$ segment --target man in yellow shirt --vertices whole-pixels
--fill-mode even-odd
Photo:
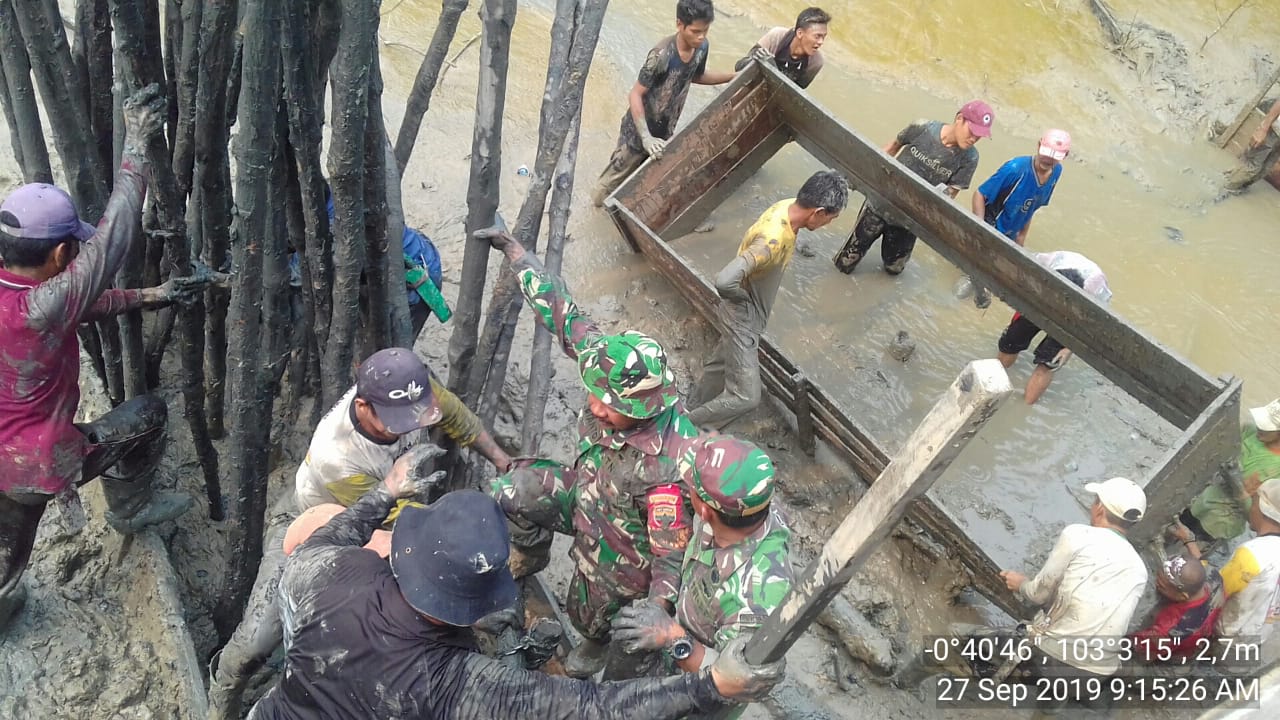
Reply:
[[[719,310],[723,334],[718,348],[706,363],[689,418],[699,426],[721,429],[758,405],[762,390],[757,353],[759,340],[765,328],[784,273],[794,254],[797,234],[801,229],[815,231],[827,225],[846,208],[850,187],[844,177],[832,171],[821,171],[809,177],[795,198],[781,201],[769,208],[747,232],[735,258],[719,272],[715,282],[717,292],[723,300]]]

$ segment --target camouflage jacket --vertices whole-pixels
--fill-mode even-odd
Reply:
[[[758,628],[782,602],[792,586],[794,577],[789,558],[789,530],[775,509],[771,509],[768,520],[750,536],[739,543],[725,548],[716,547],[710,526],[699,519],[683,559],[677,614],[679,623],[704,645],[721,650],[743,631]]]
[[[576,494],[572,520],[575,536],[572,554],[579,567],[589,579],[616,587],[622,595],[659,597],[675,602],[679,585],[680,560],[689,539],[693,514],[686,489],[680,480],[677,464],[688,443],[699,435],[696,427],[688,420],[680,402],[632,430],[618,431],[605,427],[585,408],[580,412],[578,454],[574,463]],[[539,320],[559,342],[565,354],[574,359],[604,337],[598,327],[578,308],[559,277],[544,271],[536,258],[527,257],[514,265],[521,290]]]

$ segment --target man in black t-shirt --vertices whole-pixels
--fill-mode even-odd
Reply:
[[[649,157],[661,159],[667,140],[672,136],[684,106],[690,84],[715,85],[727,83],[735,77],[735,73],[706,71],[706,61],[709,50],[707,35],[715,14],[711,0],[680,0],[677,6],[677,33],[663,39],[650,51],[629,95],[629,109],[622,119],[618,143],[593,195],[593,204],[599,208],[605,199]]]
[[[979,139],[990,136],[994,113],[988,104],[980,100],[973,100],[962,107],[951,124],[921,120],[906,127],[883,150],[932,185],[941,189],[953,198],[962,190],[969,187],[978,164],[979,154],[975,147]],[[898,276],[904,270],[916,242],[916,236],[904,226],[891,222],[867,200],[863,205],[854,229],[849,238],[832,260],[837,268],[846,274],[851,274],[877,239],[883,238],[881,250],[885,273]]]

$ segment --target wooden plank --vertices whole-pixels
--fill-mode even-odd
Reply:
[[[1037,263],[1030,253],[1008,241],[963,208],[882,152],[879,147],[836,119],[809,96],[783,80],[772,68],[764,68],[764,80],[779,89],[774,98],[800,144],[821,161],[845,173],[852,185],[959,268],[977,278],[1125,390],[1177,426],[1185,429],[1220,392],[1220,384],[1123,320],[1067,280]]]
[[[779,608],[773,612],[745,648],[746,659],[756,664],[780,660],[904,516],[909,506],[935,482],[1013,390],[1003,367],[995,359],[971,362],[908,439],[899,453],[839,526],[818,557],[807,568]]]
[[[749,177],[786,141],[777,137],[783,122],[773,100],[774,90],[770,85],[759,81],[758,71],[743,73],[723,91],[718,101],[707,106],[688,127],[670,140],[661,160],[647,162],[606,200],[606,208],[615,203],[627,206],[648,227],[659,232],[730,175],[741,178]],[[758,150],[767,140],[767,148]],[[703,204],[707,212],[713,207]]]
[[[1269,80],[1252,100],[1242,108],[1236,119],[1215,141],[1219,148],[1224,148],[1229,143],[1273,87],[1280,82],[1280,67],[1278,67]]]
[[[1164,529],[1215,476],[1222,462],[1238,455],[1241,431],[1239,420],[1242,383],[1239,379],[1229,378],[1226,387],[1219,396],[1183,434],[1167,453],[1146,483],[1144,489],[1147,496],[1147,511],[1142,522],[1129,532],[1129,538],[1139,547],[1160,535]]]
[[[808,456],[812,457],[816,454],[815,432],[810,400],[810,384],[805,375],[798,372],[791,377],[792,386],[794,393],[793,412],[796,418],[798,440],[801,448]]]
[[[793,138],[785,126],[774,124],[768,135],[758,140],[753,137],[740,137],[741,145],[732,146],[704,169],[705,177],[698,178],[700,186],[710,181],[710,187],[699,195],[688,194],[696,200],[664,227],[658,228],[659,235],[665,239],[672,240],[689,234],[705,220],[709,214],[722,204]],[[713,171],[720,166],[729,166],[728,171],[716,176]],[[744,148],[750,148],[745,155],[740,154]]]
[[[910,508],[909,517],[936,541],[949,549],[957,560],[971,573],[975,588],[997,606],[1014,617],[1019,617],[1020,605],[998,577],[999,568],[981,548],[969,538],[958,522],[942,507],[926,496]],[[815,433],[831,445],[832,449],[854,468],[864,485],[880,475],[889,462],[889,456],[869,434],[841,412],[837,405],[819,385],[809,380],[809,402],[813,416]],[[721,331],[719,316],[716,310],[718,299],[711,285],[673,251],[670,245],[655,235],[625,206],[616,203],[610,210],[612,219],[626,237],[635,239],[636,248],[650,258],[663,274],[704,317]],[[761,340],[760,359],[765,389],[782,399],[784,405],[795,412],[795,401],[790,380],[800,370],[765,336]]]

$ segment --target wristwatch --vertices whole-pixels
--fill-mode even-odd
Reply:
[[[683,661],[689,658],[693,651],[693,643],[686,632],[670,644],[666,649],[669,655],[677,662]]]

